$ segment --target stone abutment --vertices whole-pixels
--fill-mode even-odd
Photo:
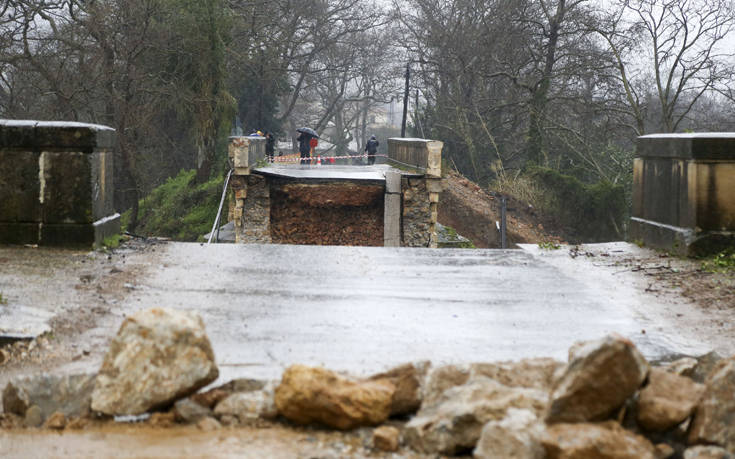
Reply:
[[[668,250],[681,255],[698,255],[712,253],[735,244],[735,133],[703,133],[699,134],[660,134],[638,137],[634,171],[633,206],[629,239],[642,242],[647,246]]]
[[[56,246],[99,246],[106,237],[120,232],[120,217],[113,209],[113,149],[116,131],[109,127],[82,123],[0,120],[0,243],[13,244],[32,244]]]

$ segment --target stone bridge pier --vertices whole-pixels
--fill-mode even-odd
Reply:
[[[725,247],[735,247],[735,133],[703,133],[699,134],[660,134],[638,137],[634,171],[633,206],[629,239],[642,242],[647,246],[668,250],[681,255],[697,255],[717,252]]]
[[[235,221],[236,243],[283,243],[288,244],[437,247],[436,227],[439,197],[441,190],[441,158],[442,142],[432,140],[395,138],[388,139],[388,163],[368,166],[318,165],[306,165],[282,163],[265,164],[264,138],[255,136],[243,137],[231,137],[229,149],[230,160],[234,170],[231,182],[230,219]]]

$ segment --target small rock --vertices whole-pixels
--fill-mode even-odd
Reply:
[[[278,413],[273,399],[274,397],[272,390],[259,390],[261,391],[241,392],[237,392],[232,394],[219,402],[214,410],[214,414],[218,417],[229,415],[235,416],[242,424],[259,418],[272,419],[276,417]]]
[[[76,430],[80,430],[84,429],[88,426],[90,422],[88,419],[82,418],[73,418],[68,421],[67,425],[67,429]]]
[[[371,376],[368,380],[378,380],[385,379],[391,382],[396,388],[392,398],[391,407],[391,416],[397,416],[415,413],[419,408],[422,402],[421,393],[421,383],[424,378],[429,367],[429,362],[423,362],[416,364],[406,364],[392,369],[386,372]]]
[[[222,424],[215,419],[211,417],[206,417],[199,420],[196,425],[201,430],[207,432],[217,430],[222,428]]]
[[[655,451],[656,459],[668,459],[675,455],[676,451],[673,447],[665,443],[660,443],[655,445]]]
[[[373,448],[383,451],[390,452],[394,452],[398,450],[400,442],[400,432],[397,428],[390,426],[382,426],[375,429],[373,433],[372,442]]]
[[[431,369],[426,378],[426,382],[422,390],[422,398],[424,404],[430,404],[434,403],[441,398],[445,391],[454,387],[463,385],[467,382],[470,376],[470,369],[468,365],[447,365]]]
[[[722,446],[729,451],[735,451],[735,422],[733,422],[733,412],[735,412],[735,356],[720,361],[712,370],[706,380],[704,394],[696,409],[689,433],[689,444],[706,444]]]
[[[233,415],[222,415],[219,420],[222,426],[236,426],[238,423],[238,418]]]
[[[154,427],[165,428],[171,427],[175,424],[176,414],[173,412],[154,412],[149,418],[147,422],[150,425]]]
[[[19,416],[15,414],[11,413],[4,413],[0,415],[0,429],[12,429],[24,426],[24,420]]]
[[[275,390],[275,403],[280,414],[294,422],[301,424],[319,423],[339,429],[346,430],[361,426],[377,425],[385,421],[390,414],[391,403],[395,387],[391,382],[385,380],[375,381],[358,381],[346,378],[323,368],[313,368],[300,365],[293,365],[284,372],[281,383]]]
[[[735,456],[729,453],[723,448],[716,446],[695,446],[684,450],[683,459],[733,459]]]
[[[83,374],[63,376],[46,374],[38,376],[34,376],[16,379],[7,384],[2,394],[4,411],[23,416],[30,405],[37,405],[41,411],[41,416],[45,419],[57,411],[62,413],[66,416],[82,416],[87,414],[89,410],[95,375],[91,374]]]
[[[639,424],[646,430],[660,432],[666,431],[675,427],[685,420],[692,414],[698,403],[704,390],[704,386],[695,382],[688,378],[656,368],[650,370],[648,385],[640,391],[638,403],[637,418]]]
[[[240,379],[235,379],[217,388],[218,389],[229,393],[240,392],[249,392],[263,390],[269,381],[247,378],[238,378]]]
[[[634,395],[646,378],[649,368],[645,359],[630,341],[617,335],[611,335],[601,340],[582,343],[570,350],[570,361],[560,378],[554,384],[551,395],[551,402],[546,419],[547,423],[564,422],[590,422],[604,420],[621,407],[628,398]]]
[[[38,405],[32,405],[26,410],[24,418],[24,422],[25,426],[30,427],[38,427],[43,424],[44,420],[41,409]]]
[[[697,366],[698,362],[695,358],[689,357],[684,357],[671,362],[664,365],[662,367],[665,371],[679,375],[691,378],[692,377]]]
[[[560,423],[547,426],[541,437],[541,442],[547,454],[547,459],[656,459],[656,451],[654,446],[645,438],[624,429],[613,420],[598,424],[582,423],[572,424]]]
[[[522,388],[510,388],[488,378],[478,376],[465,384],[448,390],[437,400],[432,403],[424,403],[418,413],[408,423],[404,431],[404,441],[415,449],[425,453],[440,453],[452,455],[462,451],[474,448],[480,436],[483,426],[489,421],[503,419],[510,408],[527,409],[539,416],[547,405],[548,397],[546,392],[534,389]]]
[[[495,380],[509,387],[519,387],[537,389],[547,391],[551,389],[558,373],[565,368],[565,363],[549,358],[535,358],[531,359],[523,359],[519,361],[492,363],[482,363],[470,365],[470,379],[476,376],[484,376]]]
[[[67,423],[67,418],[63,413],[59,412],[55,412],[48,418],[44,424],[45,428],[57,430],[62,430],[66,427]]]
[[[190,398],[196,403],[202,406],[212,409],[222,400],[231,394],[231,392],[220,388],[215,388],[208,391],[201,393],[193,394]]]
[[[96,379],[92,400],[92,410],[111,415],[137,415],[169,404],[192,393],[216,379],[218,372],[210,342],[205,332],[203,320],[196,313],[165,308],[154,308],[138,312],[126,318],[112,342]]]
[[[195,423],[205,417],[211,416],[212,412],[211,409],[201,405],[190,398],[186,398],[178,401],[174,404],[174,412],[178,421],[188,423]]]
[[[0,349],[0,365],[2,365],[6,363],[10,360],[10,355],[6,350],[2,349]]]
[[[711,372],[723,358],[716,352],[713,351],[696,358],[697,364],[692,372],[691,377],[695,382],[704,383]]]
[[[492,420],[483,427],[479,440],[473,454],[474,459],[504,459],[508,458],[521,459],[544,459],[544,449],[540,442],[540,438],[543,431],[543,426],[537,415],[528,410],[510,408],[504,418],[498,421]]]

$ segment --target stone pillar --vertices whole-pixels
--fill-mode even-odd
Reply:
[[[0,243],[88,247],[101,245],[104,238],[120,232],[120,215],[113,211],[113,148],[115,141],[115,131],[110,127],[81,123],[59,122],[19,121],[0,121]]]
[[[270,216],[271,203],[270,202],[270,188],[267,178],[256,174],[252,174],[246,177],[247,183],[246,194],[243,204],[242,213],[239,219],[241,223],[241,230],[239,235],[236,227],[236,242],[249,243],[271,243]],[[238,221],[237,214],[235,221]]]
[[[681,255],[695,255],[716,252],[735,243],[735,133],[704,133],[700,134],[661,134],[638,137],[634,167],[633,204],[629,238],[655,248],[666,249]]]
[[[384,247],[399,247],[401,244],[401,174],[398,172],[387,172],[385,176],[386,181],[384,203]]]
[[[255,167],[260,160],[265,160],[265,138],[260,136],[233,136],[229,138],[228,154],[231,164],[234,170],[233,175],[250,175],[251,168]]]
[[[436,248],[438,243],[436,228],[438,213],[439,194],[442,188],[441,181],[441,151],[443,147],[443,143],[439,141],[420,139],[390,138],[388,142],[389,150],[389,162],[403,169],[408,167],[415,168],[417,172],[404,172],[402,180],[402,216],[401,221],[402,245],[410,247],[429,247]]]
[[[230,187],[233,193],[229,207],[228,216],[235,222],[235,237],[236,243],[270,243],[270,194],[267,182],[263,177],[251,174],[253,168],[257,167],[258,162],[265,159],[265,138],[260,136],[232,136],[228,148],[228,153],[233,173],[231,178]]]

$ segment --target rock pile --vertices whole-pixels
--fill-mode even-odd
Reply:
[[[4,424],[14,420],[17,424],[58,429],[71,428],[82,417],[156,412],[149,421],[160,427],[184,422],[208,430],[237,425],[287,421],[298,424],[313,424],[338,429],[374,428],[369,445],[376,450],[394,452],[406,447],[427,455],[473,454],[477,458],[574,459],[734,458],[735,449],[735,358],[723,359],[711,354],[697,360],[689,358],[657,366],[649,364],[630,341],[616,335],[572,346],[567,364],[549,359],[529,359],[518,362],[487,363],[430,367],[428,362],[409,364],[360,380],[324,369],[295,365],[285,371],[280,381],[236,380],[203,392],[195,392],[216,377],[217,370],[201,321],[196,315],[156,308],[130,317],[122,326],[98,375],[28,378],[12,382],[3,390]]]

